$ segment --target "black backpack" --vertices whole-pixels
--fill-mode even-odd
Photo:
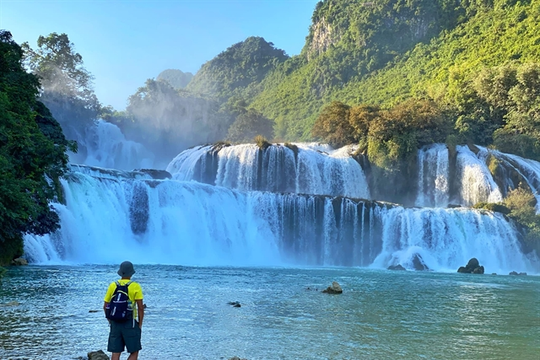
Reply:
[[[120,322],[128,321],[133,319],[133,311],[132,304],[129,298],[128,293],[128,287],[131,283],[131,281],[122,286],[117,280],[116,282],[116,289],[106,310],[106,318],[113,321]]]

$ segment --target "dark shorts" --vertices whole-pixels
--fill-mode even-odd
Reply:
[[[114,353],[120,353],[124,351],[124,347],[127,348],[127,352],[132,353],[142,349],[141,342],[141,330],[139,327],[138,322],[131,320],[132,321],[118,322],[110,321],[110,332],[108,342],[108,351]]]

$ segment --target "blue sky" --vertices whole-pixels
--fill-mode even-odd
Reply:
[[[17,43],[28,42],[35,48],[38,36],[54,32],[67,34],[75,46],[75,50],[83,56],[84,66],[94,75],[94,89],[100,101],[105,105],[111,105],[120,110],[125,108],[128,97],[149,78],[154,78],[163,70],[172,68],[194,73],[205,63],[230,46],[251,36],[261,36],[290,55],[298,55],[308,34],[312,14],[318,0],[116,0],[0,0],[0,29],[10,30]]]

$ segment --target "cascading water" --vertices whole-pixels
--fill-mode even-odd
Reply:
[[[263,150],[253,144],[226,146],[214,153],[212,146],[197,147],[184,151],[171,162],[167,168],[176,180],[194,180],[244,191],[256,190],[289,193],[340,196],[369,199],[370,195],[366,178],[360,164],[351,157],[352,148],[348,147],[339,150],[326,153],[308,146],[298,146],[296,154],[293,149],[282,145],[273,145]]]
[[[501,202],[503,198],[502,194],[492,175],[484,162],[466,146],[457,146],[456,177],[459,181],[459,190],[458,197],[456,201],[460,204],[466,206],[472,206],[480,202],[485,202],[494,203]]]
[[[140,144],[126,139],[119,128],[115,125],[102,120],[97,120],[95,125],[88,129],[86,136],[77,140],[79,147],[85,149],[79,154],[70,154],[70,161],[77,163],[81,163],[86,165],[125,170],[132,170],[138,168],[153,168],[154,164],[154,155]]]
[[[433,207],[446,207],[449,203],[449,180],[450,176],[449,161],[449,156],[447,147],[443,144],[437,144],[423,148],[418,151],[418,166],[419,170],[418,181],[418,193],[415,205],[422,207],[428,206]]]
[[[407,209],[393,205],[336,197],[258,192],[242,192],[216,186],[173,180],[155,180],[148,177],[120,173],[101,175],[102,171],[81,167],[62,181],[67,205],[55,205],[60,215],[62,228],[56,233],[41,237],[26,237],[25,252],[36,263],[60,262],[83,263],[117,263],[120,256],[141,263],[196,265],[310,265],[387,267],[398,262],[410,267],[412,257],[419,254],[431,270],[454,270],[475,255],[489,271],[531,271],[528,259],[521,253],[514,228],[500,215],[464,209]]]

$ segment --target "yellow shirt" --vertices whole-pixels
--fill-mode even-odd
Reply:
[[[143,300],[143,295],[141,286],[137,283],[132,281],[128,287],[128,296],[132,304],[133,314],[133,318],[136,319],[138,314],[136,300]],[[112,282],[109,286],[106,294],[103,300],[108,303],[111,301],[113,295],[116,288],[116,282]],[[132,280],[124,279],[117,280],[121,285],[125,285],[127,283]]]

